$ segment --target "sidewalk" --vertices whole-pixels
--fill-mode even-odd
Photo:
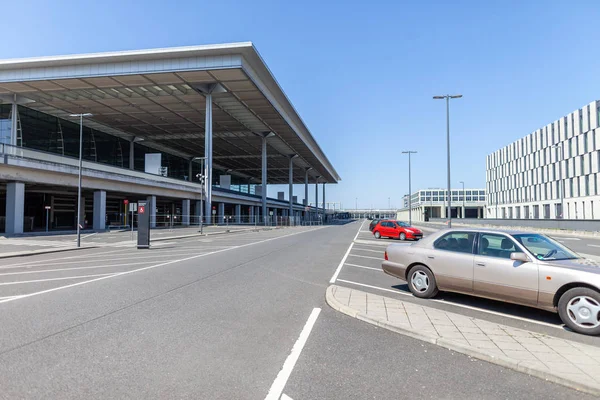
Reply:
[[[521,329],[511,327],[390,298],[332,284],[326,291],[326,300],[331,307],[345,314],[384,328],[455,351],[560,384],[596,395],[600,395],[600,348]]]

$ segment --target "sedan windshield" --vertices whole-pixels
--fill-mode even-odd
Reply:
[[[515,235],[512,235],[517,241],[525,247],[539,260],[559,260],[574,259],[581,258],[578,255],[559,243],[546,236],[538,234],[519,234]]]

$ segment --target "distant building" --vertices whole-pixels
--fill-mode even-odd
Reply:
[[[424,189],[413,193],[411,197],[412,221],[423,221],[430,218],[447,218],[447,195],[448,191],[445,189]],[[485,189],[461,189],[451,189],[451,212],[452,218],[483,218],[486,201],[486,196]],[[405,197],[405,207],[397,213],[397,218],[403,220],[409,220],[409,215],[408,194]]]
[[[592,219],[600,217],[600,101],[595,101],[579,109],[488,155],[486,161],[486,184],[488,195],[486,218],[531,219],[552,219],[556,218],[577,219]]]

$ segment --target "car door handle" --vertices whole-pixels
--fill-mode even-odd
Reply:
[[[476,263],[476,265],[481,267],[485,267],[487,265],[484,263]]]
[[[435,259],[435,257],[433,256],[428,256],[429,259]]]

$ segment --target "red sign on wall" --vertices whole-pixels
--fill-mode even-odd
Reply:
[[[129,202],[128,199],[124,199],[123,202],[126,206]]]
[[[145,212],[145,206],[139,206],[138,209],[138,214],[144,214]]]

